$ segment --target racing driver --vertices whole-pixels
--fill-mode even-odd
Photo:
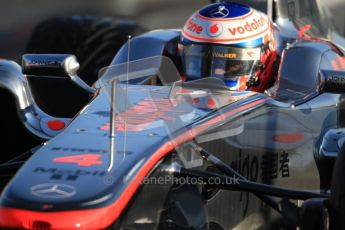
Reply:
[[[251,8],[237,3],[226,2],[213,4],[204,7],[193,14],[186,23],[182,31],[179,46],[179,53],[181,56],[183,74],[186,76],[186,80],[193,80],[205,77],[212,77],[221,78],[231,90],[249,90],[262,92],[273,84],[277,71],[278,61],[272,23],[266,15]]]

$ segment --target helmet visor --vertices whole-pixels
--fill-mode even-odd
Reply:
[[[225,81],[232,80],[237,80],[241,76],[253,74],[260,59],[261,48],[241,48],[207,45],[194,45],[196,44],[187,45],[183,45],[181,52],[183,69],[188,79],[197,79],[207,77],[214,77],[221,78]]]

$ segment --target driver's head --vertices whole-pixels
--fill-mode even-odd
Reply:
[[[239,90],[245,90],[249,89],[259,91],[263,91],[272,80],[267,68],[271,68],[276,56],[274,37],[272,31],[272,24],[266,15],[244,5],[233,3],[217,3],[205,7],[195,13],[189,18],[184,27],[181,34],[181,40],[179,44],[179,50],[182,60],[183,72],[186,76],[187,80],[192,80],[207,77],[215,77],[223,79],[228,86],[232,89]]]

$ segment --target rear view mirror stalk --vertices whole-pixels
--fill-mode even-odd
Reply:
[[[67,77],[73,81],[77,85],[81,88],[88,92],[93,94],[96,90],[85,83],[77,74],[77,72],[80,66],[79,63],[74,55],[64,54],[24,54],[22,58],[22,68],[23,74],[27,75],[42,76],[46,76]]]

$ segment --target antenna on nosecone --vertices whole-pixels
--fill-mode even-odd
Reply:
[[[117,116],[116,105],[116,95],[117,81],[116,79],[112,82],[111,93],[111,97],[110,118],[110,160],[109,165],[107,171],[110,172],[114,165],[114,161],[116,152],[115,143],[116,121]],[[128,38],[128,43],[127,64],[126,74],[125,95],[125,102],[124,111],[128,110],[127,109],[128,89],[129,74],[130,52],[130,47],[131,35],[129,35]],[[127,134],[126,136],[127,128],[126,118],[124,115],[123,120],[124,134],[123,159],[125,158],[126,150]]]
[[[128,37],[128,43],[127,64],[126,77],[125,94],[125,104],[124,111],[128,110],[127,109],[128,103],[128,89],[129,73],[130,55],[131,44],[131,40],[132,36],[130,34]],[[127,135],[127,126],[126,117],[125,115],[123,119],[124,125],[124,138],[123,157],[123,161],[126,155],[126,151]],[[125,112],[124,114],[126,114]]]

